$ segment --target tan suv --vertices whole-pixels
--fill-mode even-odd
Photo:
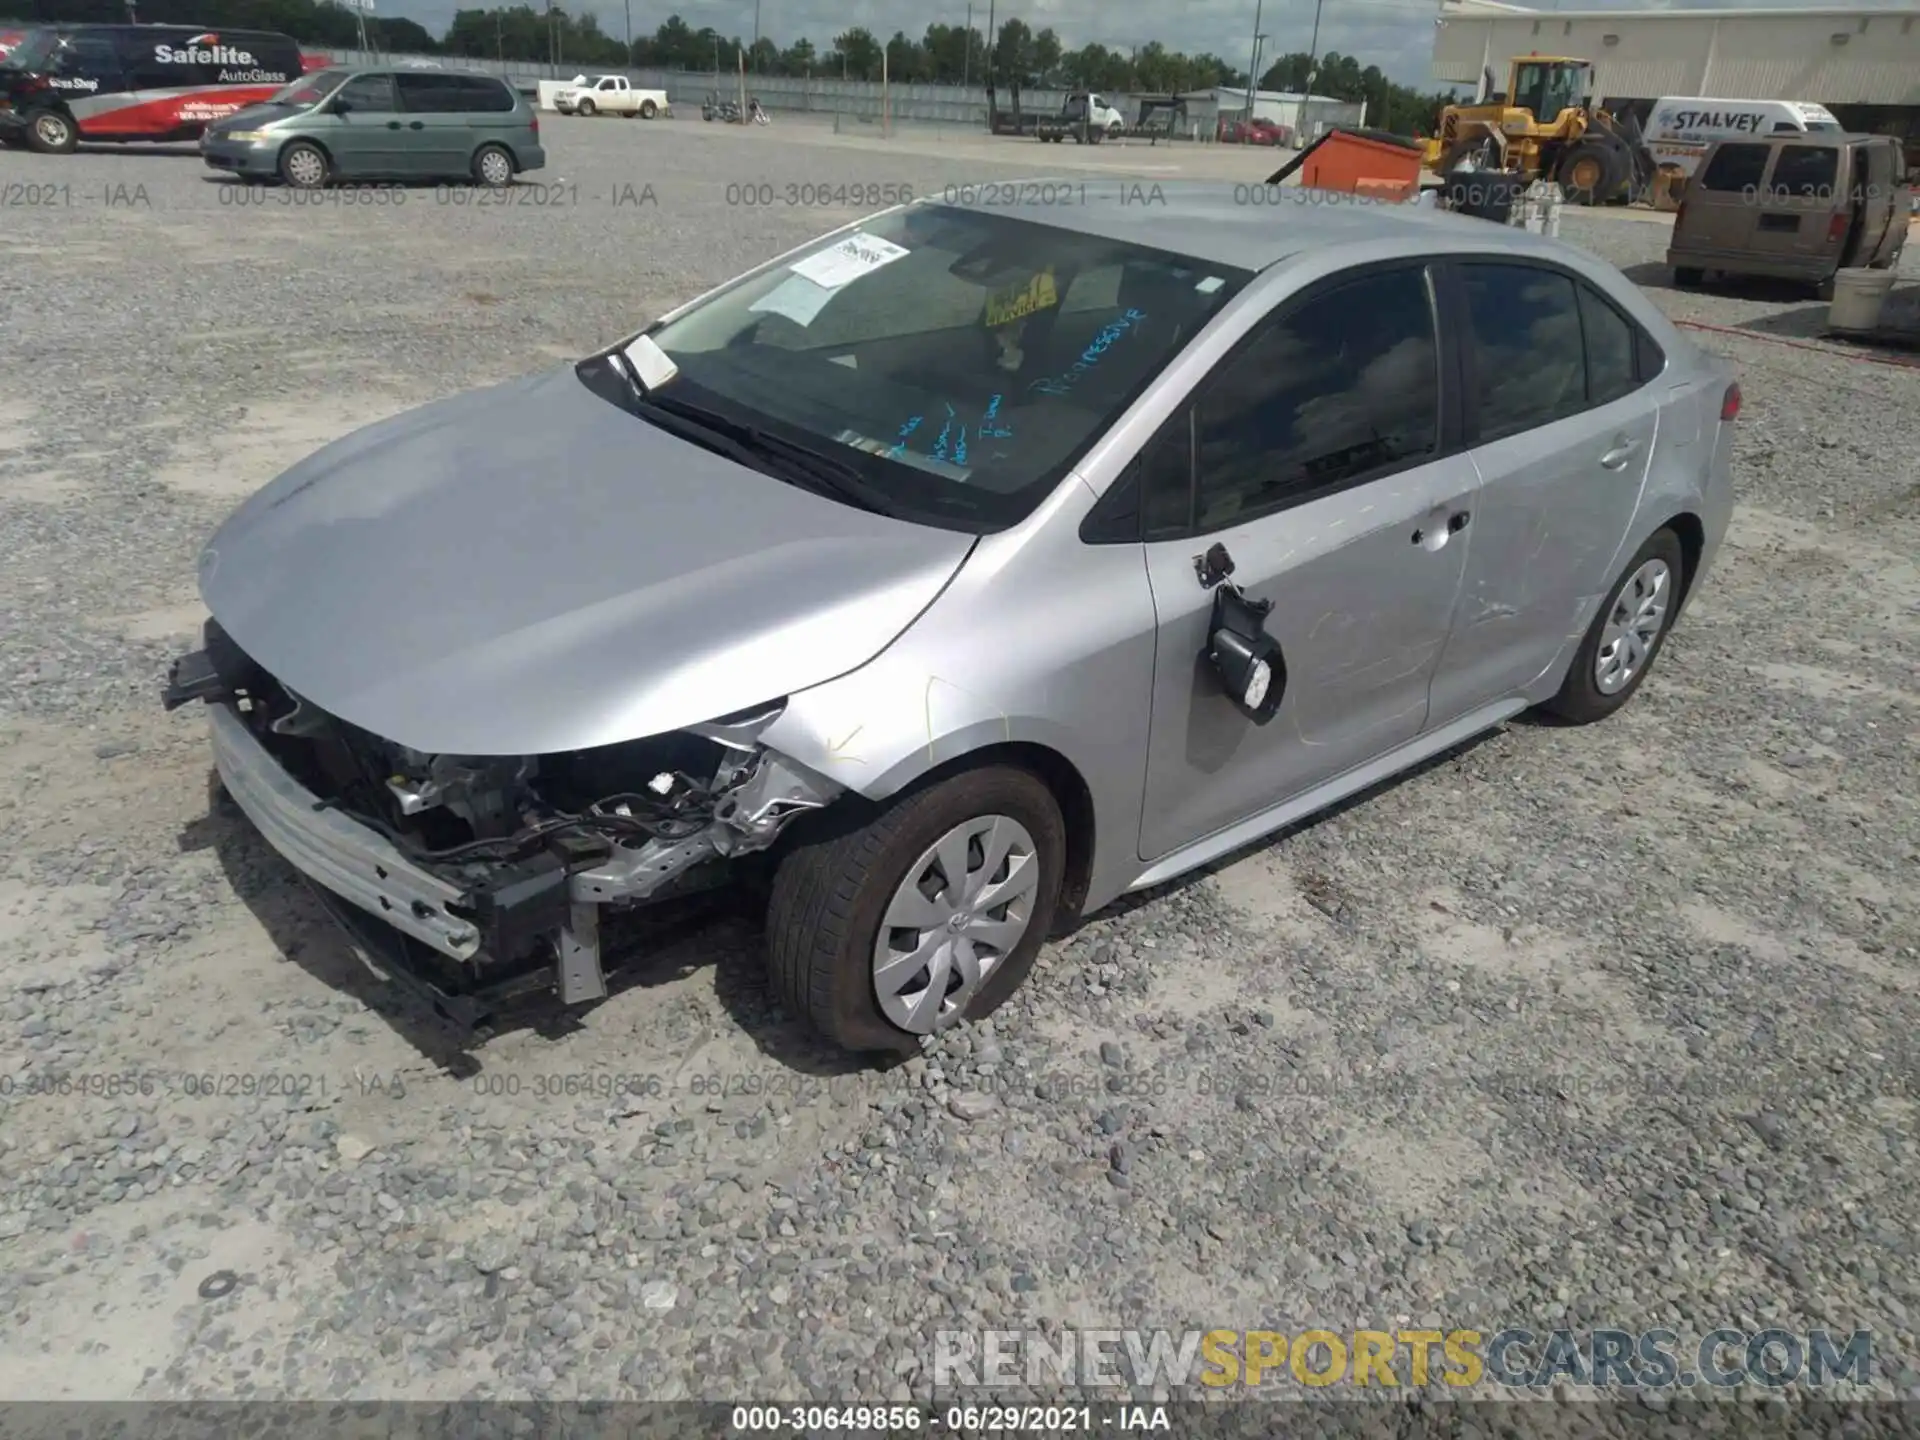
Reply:
[[[1842,268],[1890,268],[1896,264],[1906,238],[1912,203],[1899,139],[1889,136],[1840,133],[1799,133],[1749,140],[1724,140],[1714,144],[1691,180],[1675,220],[1667,260],[1679,287],[1698,286],[1709,271],[1800,280],[1816,285],[1822,299],[1830,299],[1835,273]]]

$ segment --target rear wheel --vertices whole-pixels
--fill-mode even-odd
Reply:
[[[1021,985],[1052,925],[1065,865],[1065,825],[1050,790],[1031,772],[992,765],[954,776],[914,792],[862,823],[847,821],[802,840],[781,860],[769,902],[767,930],[771,982],[789,1011],[847,1050],[912,1054],[922,1037],[992,1013]]]
[[[55,110],[40,110],[29,114],[26,130],[27,145],[34,151],[47,154],[70,154],[78,145],[78,130],[72,118],[63,112]]]
[[[658,114],[657,107],[653,101],[647,100],[642,102],[639,112],[642,118],[651,120]]]
[[[1570,723],[1587,724],[1607,717],[1625,705],[1644,680],[1663,645],[1676,612],[1686,565],[1681,544],[1671,528],[1655,532],[1627,564],[1581,643],[1560,692],[1541,708]]]
[[[481,147],[475,155],[472,165],[472,177],[477,184],[491,188],[502,188],[512,183],[514,176],[514,165],[511,155],[500,145],[490,144]]]
[[[1611,199],[1626,178],[1624,158],[1615,147],[1589,140],[1576,143],[1563,156],[1556,170],[1556,179],[1574,203],[1591,206]]]
[[[1674,283],[1676,287],[1686,289],[1699,288],[1704,282],[1704,271],[1696,267],[1676,267],[1673,272]]]
[[[330,177],[330,167],[324,151],[310,142],[296,141],[286,147],[279,159],[279,171],[284,183],[296,188],[314,190],[325,187]]]

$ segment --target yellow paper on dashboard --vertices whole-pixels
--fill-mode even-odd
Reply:
[[[1056,306],[1059,302],[1053,270],[1049,268],[1031,277],[1025,282],[990,296],[986,302],[985,325],[992,330],[1026,318],[1042,310]]]

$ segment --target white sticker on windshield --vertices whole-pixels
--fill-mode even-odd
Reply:
[[[790,266],[791,272],[829,289],[834,289],[906,256],[909,251],[888,241],[862,232],[847,237],[828,248]]]
[[[789,319],[803,327],[810,325],[833,295],[833,291],[802,275],[791,274],[778,286],[749,307],[750,311],[776,314]]]
[[[1210,276],[1197,283],[1195,288],[1199,293],[1210,294],[1220,289],[1224,283],[1222,277]]]

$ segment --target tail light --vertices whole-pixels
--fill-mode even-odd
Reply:
[[[1730,384],[1724,394],[1720,414],[1721,423],[1733,422],[1740,412],[1742,401],[1740,386],[1736,382]]]
[[[1850,223],[1851,216],[1845,211],[1832,215],[1829,226],[1828,237],[1828,242],[1837,242],[1844,238]]]
[[[538,137],[540,128],[538,115],[536,112],[531,118],[531,129],[534,136]]]

